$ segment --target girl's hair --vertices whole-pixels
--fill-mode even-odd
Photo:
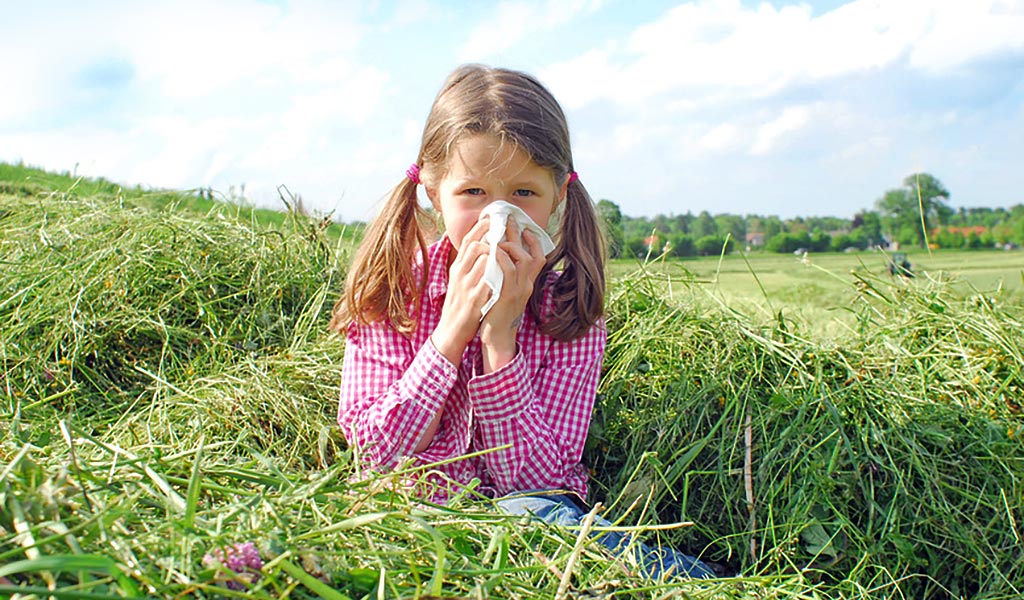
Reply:
[[[452,72],[435,100],[425,126],[418,160],[421,179],[428,185],[443,178],[453,148],[467,135],[492,134],[526,152],[536,164],[550,171],[558,188],[574,170],[567,122],[564,113],[550,92],[533,77],[522,72],[468,64]],[[336,304],[330,328],[341,332],[352,322],[364,324],[385,320],[400,331],[409,332],[416,326],[410,304],[417,308],[425,289],[428,268],[422,269],[417,282],[413,267],[416,250],[427,261],[426,240],[431,228],[428,214],[417,204],[416,184],[406,178],[390,194],[382,211],[368,229],[348,274],[344,293]],[[544,333],[563,341],[581,337],[603,316],[604,288],[604,240],[593,202],[582,183],[574,177],[569,182],[555,247],[538,278],[527,308]],[[543,288],[549,272],[560,263],[563,271],[551,290],[550,304],[542,314]]]

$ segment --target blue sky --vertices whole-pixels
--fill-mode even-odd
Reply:
[[[4,92],[0,94],[0,159],[153,187],[239,189],[259,205],[280,206],[275,188],[283,183],[309,206],[348,221],[369,219],[416,154],[422,125],[437,89],[449,71],[462,62],[477,62],[531,71],[551,88],[569,116],[577,170],[594,197],[614,200],[627,215],[711,213],[853,216],[913,172],[930,172],[950,189],[952,206],[1011,206],[1024,200],[1024,0],[903,0],[791,2],[589,0],[476,2],[409,0],[363,2],[266,0],[39,2],[4,2]]]

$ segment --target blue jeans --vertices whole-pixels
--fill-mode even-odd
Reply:
[[[664,576],[670,577],[679,576],[697,579],[715,578],[713,571],[699,560],[668,547],[660,546],[652,547],[642,543],[633,543],[628,534],[616,531],[592,532],[596,540],[617,556],[631,550],[640,566],[651,579],[659,580]],[[587,513],[566,493],[541,491],[517,493],[497,499],[495,503],[502,512],[513,515],[529,515],[556,526],[579,527]],[[610,522],[600,517],[595,517],[594,527],[610,527]]]

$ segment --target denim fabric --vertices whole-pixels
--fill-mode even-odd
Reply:
[[[699,560],[668,547],[660,546],[653,547],[642,543],[632,543],[629,535],[619,531],[592,532],[596,540],[618,556],[627,551],[633,552],[637,562],[651,579],[659,580],[664,576],[679,576],[697,579],[715,578],[713,571]],[[495,503],[502,512],[513,515],[529,515],[556,526],[579,527],[587,513],[567,494],[556,492],[527,492],[498,498]],[[610,522],[600,517],[595,517],[594,527],[611,526]]]

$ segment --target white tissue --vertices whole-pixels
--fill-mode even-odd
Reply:
[[[496,200],[485,207],[480,214],[481,220],[485,215],[490,216],[489,229],[484,239],[491,246],[483,278],[486,284],[491,288],[492,292],[490,297],[481,310],[481,320],[499,299],[503,283],[503,274],[497,262],[496,253],[498,244],[503,240],[506,234],[507,221],[510,217],[514,218],[521,232],[528,230],[535,234],[539,239],[542,251],[546,256],[554,250],[555,246],[549,235],[538,225],[521,208],[501,200]]]

